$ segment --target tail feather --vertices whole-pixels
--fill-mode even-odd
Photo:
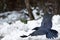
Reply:
[[[54,38],[58,37],[58,32],[56,30],[52,30],[52,28],[46,35],[46,37],[52,39],[50,38]]]

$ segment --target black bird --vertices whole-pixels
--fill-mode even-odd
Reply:
[[[46,37],[51,39],[52,38],[53,39],[57,37],[58,37],[58,32],[55,30],[51,29],[52,27],[52,20],[53,14],[46,13],[45,15],[44,13],[43,19],[41,25],[41,27],[37,27],[31,30],[37,30],[35,31],[28,36],[32,35],[30,36],[32,36],[45,35],[46,35]],[[25,37],[27,37],[26,35]],[[21,37],[22,37],[22,36],[21,35]],[[23,35],[23,37],[24,37],[24,36]]]

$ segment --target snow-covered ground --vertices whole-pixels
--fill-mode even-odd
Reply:
[[[4,14],[10,13],[12,15],[10,15],[6,18],[4,19],[0,19],[0,23],[3,23],[1,24],[0,25],[0,36],[4,37],[2,38],[0,38],[0,40],[56,40],[60,40],[60,16],[58,15],[54,15],[52,19],[53,25],[52,29],[54,29],[58,31],[58,37],[54,39],[47,39],[46,36],[47,35],[34,36],[29,36],[28,35],[34,31],[36,30],[31,30],[36,27],[40,27],[41,26],[42,18],[43,20],[42,16],[40,19],[36,20],[32,20],[27,22],[27,24],[22,23],[19,19],[20,16],[21,18],[21,14],[19,14],[20,12],[13,11],[11,12],[7,12]],[[20,36],[23,36],[21,35],[26,35],[29,37],[25,38],[21,38]],[[36,19],[41,16],[36,16],[36,14],[34,14],[34,17],[38,17]],[[34,10],[33,9],[33,14],[35,12],[36,13],[38,11]],[[8,24],[8,22],[12,22],[12,24]],[[24,12],[26,12],[25,10]],[[17,13],[17,14],[16,15],[16,13]],[[13,21],[14,21],[14,22],[13,23]]]
[[[60,24],[59,19],[60,21],[60,16],[58,14],[57,16],[55,15],[52,20],[53,21],[53,25],[52,29],[54,29],[58,31],[59,32],[58,37],[59,38],[53,39],[47,39],[45,35],[39,36],[33,36],[35,37],[30,36],[26,38],[21,38],[20,36],[24,35],[28,35],[34,31],[35,30],[30,30],[36,27],[40,27],[41,23],[41,22],[43,18],[42,18],[38,20],[34,20],[30,21],[29,20],[27,24],[22,23],[21,21],[17,21],[14,23],[13,23],[10,25],[7,23],[0,24],[0,36],[5,36],[0,40],[59,40],[60,38]],[[56,18],[58,19],[55,19]]]

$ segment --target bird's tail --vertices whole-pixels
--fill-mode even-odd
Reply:
[[[52,28],[46,35],[47,38],[54,38],[58,37],[58,32],[56,30],[52,30]]]

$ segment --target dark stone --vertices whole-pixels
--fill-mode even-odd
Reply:
[[[4,36],[0,36],[0,39],[4,38]]]
[[[8,16],[2,15],[1,14],[0,18],[4,18],[3,19],[7,17]]]

